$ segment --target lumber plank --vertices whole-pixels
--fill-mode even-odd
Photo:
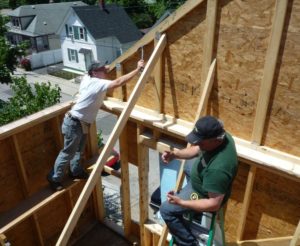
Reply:
[[[88,134],[89,135],[88,137],[90,149],[90,157],[94,156],[94,155],[98,154],[99,146],[98,148],[97,137],[97,131],[96,124],[95,122],[91,124]]]
[[[121,172],[121,179],[122,183],[121,190],[121,202],[123,214],[124,235],[127,239],[130,236],[131,232],[131,213],[130,192],[129,171],[128,153],[129,149],[128,150],[127,137],[127,125],[126,125],[123,130],[120,136],[119,142],[120,148]]]
[[[201,82],[204,83],[207,77],[210,65],[211,65],[213,56],[213,50],[215,42],[215,38],[216,22],[218,3],[218,0],[209,0],[211,1],[207,1],[206,22],[206,34],[204,39],[203,52],[203,61],[201,77]]]
[[[256,108],[256,111],[254,123],[254,128],[252,132],[252,141],[260,146],[262,138],[265,125],[266,116],[268,110],[271,93],[278,56],[284,25],[288,2],[287,0],[277,0],[276,3],[274,19],[271,33],[270,42],[267,51],[264,68],[263,75],[259,92],[259,96]]]
[[[254,181],[255,180],[256,168],[255,166],[251,166],[250,171],[249,170],[247,181],[246,188],[243,201],[242,209],[241,213],[239,217],[239,223],[237,231],[237,241],[241,241],[242,239],[245,228],[246,220],[250,202],[251,201],[251,197]]]
[[[203,116],[207,105],[208,100],[211,90],[214,79],[216,60],[215,58],[210,67],[208,74],[200,100],[196,115],[194,122],[196,122],[197,121],[199,117]],[[177,191],[182,187],[185,175],[184,174],[184,166],[186,161],[184,160],[183,160],[178,174],[178,178],[176,184],[175,191]],[[167,236],[168,230],[166,225],[164,225],[163,232],[160,237],[158,244],[158,246],[163,246],[165,243]],[[187,146],[188,148],[192,145],[188,144]]]
[[[98,176],[101,172],[112,149],[126,123],[135,104],[147,80],[151,74],[155,65],[157,61],[164,49],[166,44],[166,36],[167,35],[163,34],[157,46],[156,46],[139,79],[131,94],[126,107],[122,112],[103,150],[96,163],[96,168],[94,168],[80,195],[78,200],[63,230],[56,244],[57,245],[66,245],[76,224],[91,193],[93,189],[96,184]]]
[[[33,221],[36,231],[38,239],[39,242],[41,246],[45,245],[44,242],[41,230],[39,224],[37,215],[34,212],[33,217]]]
[[[122,101],[126,101],[127,99],[127,88],[125,83],[124,85],[118,88],[116,88],[114,89],[116,94],[116,98],[122,99],[120,100]],[[117,78],[122,76],[124,74],[123,70],[123,66],[122,63],[117,63],[116,66],[116,74]]]
[[[148,184],[149,162],[149,151],[148,147],[142,144],[138,144],[138,165],[139,187],[139,191],[140,195],[139,204],[140,217],[139,221],[142,228],[148,219],[148,198],[149,196],[148,191],[149,189]],[[141,245],[144,246],[144,230],[140,230]],[[140,130],[139,128],[138,135],[139,136],[140,134]]]
[[[14,146],[14,150],[16,154],[17,158],[17,164],[19,176],[23,185],[22,187],[24,196],[27,197],[28,197],[29,193],[29,184],[28,179],[24,165],[24,164],[20,150],[18,142],[17,136],[15,133],[12,137]]]
[[[294,234],[290,243],[289,246],[299,246],[300,244],[300,219],[299,222]]]
[[[162,113],[163,109],[163,97],[162,78],[162,58],[159,58],[154,69],[155,90],[156,92],[156,108],[158,112],[158,113]],[[158,41],[159,41],[160,35],[159,33],[156,33],[154,40],[154,44],[157,45]]]
[[[94,191],[93,190],[94,196],[94,201],[93,199],[96,214],[99,221],[103,222],[105,217],[105,209],[103,197],[102,182],[101,175],[100,177],[97,184],[96,185]]]

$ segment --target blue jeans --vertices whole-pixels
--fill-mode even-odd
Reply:
[[[175,239],[176,245],[185,246],[194,246],[199,244],[197,240],[192,233],[189,227],[189,223],[183,217],[184,214],[192,212],[192,210],[185,208],[175,204],[170,204],[167,200],[161,204],[160,211],[161,215],[167,225],[170,232]],[[179,197],[184,200],[190,200],[190,196],[194,191],[191,184],[189,180],[192,164],[190,164],[185,166],[185,171],[187,179],[187,185],[175,195]]]
[[[62,126],[62,132],[64,136],[64,146],[57,157],[54,165],[52,180],[56,182],[61,182],[64,176],[65,170],[70,162],[70,170],[73,175],[78,175],[84,171],[80,163],[81,155],[85,147],[86,139],[87,134],[83,134],[82,128],[81,124],[79,120],[74,120],[67,116],[65,116]]]

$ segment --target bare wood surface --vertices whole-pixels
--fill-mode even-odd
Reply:
[[[120,116],[103,150],[96,163],[96,168],[94,168],[88,180],[85,185],[83,190],[63,230],[58,240],[56,245],[66,245],[76,224],[91,193],[93,189],[96,184],[99,173],[102,171],[107,159],[128,119],[133,108],[142,90],[144,85],[149,77],[156,63],[163,51],[165,47],[166,43],[166,36],[163,34],[158,44],[155,48],[149,60],[146,65],[144,70],[139,79],[133,91],[130,96],[127,106],[123,111]]]
[[[160,58],[157,62],[157,63],[154,69],[155,90],[156,92],[156,108],[158,112],[158,113],[162,113],[163,107],[163,97],[162,78],[162,59]],[[158,32],[155,36],[154,40],[154,44],[157,45],[158,42],[160,37],[159,33]]]
[[[23,184],[22,188],[25,197],[28,197],[29,191],[29,184],[28,179],[24,165],[24,164],[20,150],[18,142],[17,136],[16,134],[12,136],[14,145],[14,149],[17,157],[17,164],[19,174],[19,178]]]
[[[246,222],[249,206],[251,199],[251,195],[255,178],[256,168],[255,166],[251,166],[248,176],[245,193],[244,196],[242,208],[242,211],[239,217],[239,223],[237,233],[237,241],[241,241],[242,240]]]
[[[207,1],[206,22],[206,33],[204,41],[203,56],[203,61],[201,77],[201,82],[204,82],[207,77],[209,69],[210,66],[213,58],[213,50],[215,42],[215,37],[216,21],[218,2],[218,0],[209,0],[211,1]]]
[[[139,191],[140,195],[139,204],[140,217],[139,219],[141,228],[143,228],[143,226],[146,222],[148,219],[148,202],[149,194],[148,190],[149,190],[148,184],[149,164],[149,151],[148,147],[142,144],[138,144],[138,169],[139,187]],[[144,230],[140,228],[140,232],[141,246],[144,246]],[[141,133],[141,128],[139,128],[138,131],[138,137]]]
[[[204,87],[200,100],[196,115],[195,122],[197,121],[199,117],[203,116],[204,113],[207,105],[208,100],[214,80],[215,68],[216,64],[216,60],[215,58],[210,67],[206,81]],[[186,161],[184,160],[183,160],[180,167],[176,184],[175,191],[178,191],[182,186],[184,179],[185,175],[184,174],[184,166]],[[165,243],[167,237],[168,231],[166,224],[164,227],[158,243],[158,246],[163,246]],[[187,146],[188,148],[192,145],[188,144]]]
[[[294,234],[289,246],[299,246],[300,244],[300,219],[299,222]]]
[[[254,123],[254,127],[251,138],[254,143],[260,145],[264,129],[266,117],[269,105],[271,92],[272,88],[277,61],[278,55],[285,19],[288,2],[287,0],[277,0],[276,3],[275,14],[272,29],[270,41],[266,56],[263,76],[260,89],[258,101],[256,108],[256,113]]]
[[[289,246],[289,243],[291,239],[291,237],[280,237],[276,238],[261,239],[255,240],[249,240],[234,242],[230,242],[225,245],[228,246]]]
[[[124,234],[127,239],[130,236],[131,232],[131,213],[130,192],[129,171],[128,153],[129,149],[127,143],[127,138],[131,136],[127,136],[127,125],[126,125],[123,130],[120,136],[119,143],[120,147],[121,171],[121,184],[122,182],[121,191],[121,200],[123,215]]]

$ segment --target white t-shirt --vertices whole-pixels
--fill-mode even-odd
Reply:
[[[111,81],[109,80],[95,78],[88,75],[85,75],[82,80],[80,85],[79,92],[79,96],[75,104],[70,111],[73,116],[79,119],[84,122],[89,123],[93,123],[96,117],[98,111],[104,99],[106,92]]]

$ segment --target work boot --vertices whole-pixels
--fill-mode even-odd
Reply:
[[[59,191],[63,189],[63,187],[61,183],[59,182],[53,181],[51,176],[47,175],[47,179],[50,185],[51,189],[55,191]]]
[[[84,171],[80,172],[79,174],[75,175],[70,171],[69,172],[69,177],[74,180],[75,179],[81,179],[85,180],[89,178],[89,173],[88,173]]]

